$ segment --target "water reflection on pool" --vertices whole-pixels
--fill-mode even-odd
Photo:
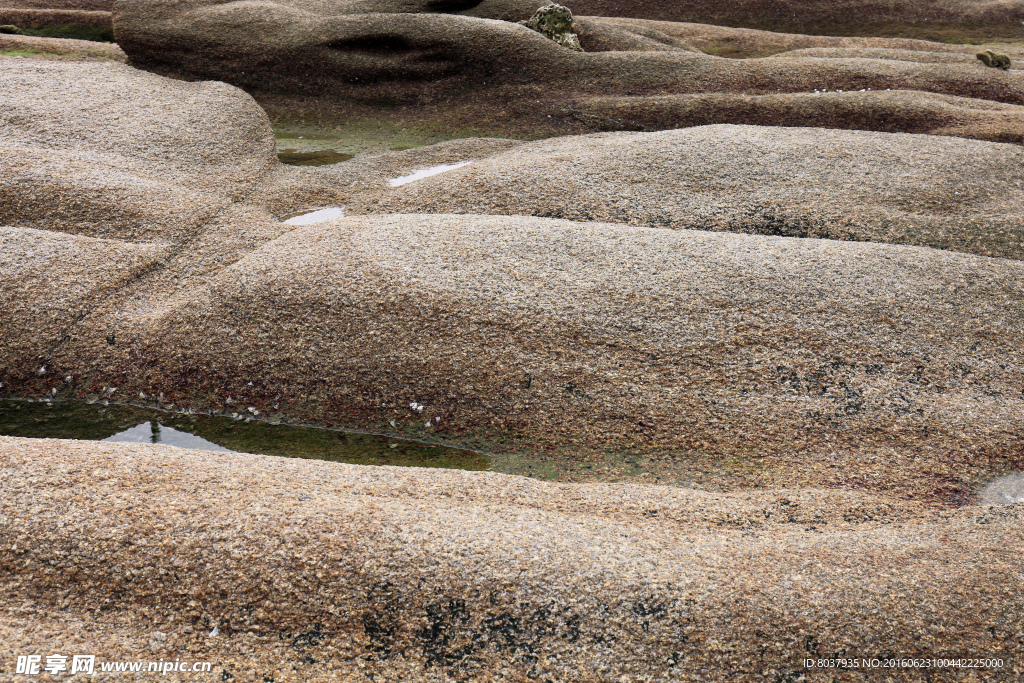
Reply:
[[[192,449],[219,452],[235,452],[196,435],[165,426],[156,421],[147,421],[101,440],[111,442],[142,443],[154,443]]]
[[[255,420],[193,414],[172,413],[126,405],[89,404],[78,401],[38,401],[0,400],[0,435],[36,438],[78,439],[119,442],[152,443],[226,453],[239,452],[336,461],[354,464],[432,467],[486,471],[490,466],[490,456],[476,452],[405,439],[313,427],[277,424]]]

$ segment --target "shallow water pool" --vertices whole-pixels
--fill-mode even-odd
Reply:
[[[291,213],[281,217],[280,220],[286,224],[295,225],[308,225],[344,217],[344,207],[325,207],[323,208],[316,208],[306,209]]]
[[[987,484],[981,491],[979,497],[979,503],[987,505],[998,505],[1024,502],[1024,472],[1018,472],[1003,476]]]
[[[252,453],[324,460],[354,464],[430,467],[486,471],[490,466],[490,458],[482,453],[404,439],[312,427],[277,424],[254,420],[236,420],[226,417],[166,412],[132,406],[71,401],[40,401],[0,400],[0,435],[35,438],[50,438],[162,444],[210,451]]]

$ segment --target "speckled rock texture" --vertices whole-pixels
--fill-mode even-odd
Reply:
[[[732,0],[727,3],[714,3],[701,0],[565,0],[565,4],[576,14],[624,17],[671,22],[698,22],[717,25],[762,28],[818,35],[859,36],[886,35],[940,38],[971,32],[976,36],[997,36],[1006,41],[1018,41],[1024,38],[1024,4],[1019,0],[996,2],[989,0],[893,0],[883,3],[860,0]]]
[[[696,48],[711,55],[746,58],[769,56],[776,53],[794,51],[793,56],[799,56],[796,50],[814,48],[838,48],[850,50],[861,48],[905,51],[904,58],[918,52],[958,54],[973,57],[978,48],[968,45],[911,38],[885,37],[870,34],[840,35],[824,34],[790,33],[680,21],[660,21],[615,16],[576,16],[574,23],[587,50],[640,50],[682,48]],[[1018,55],[1023,48],[1020,44],[1000,44],[1001,48]],[[863,26],[859,21],[848,21],[849,27]],[[892,54],[883,58],[894,58]]]
[[[853,487],[947,505],[973,501],[976,487],[997,472],[1021,467],[1024,269],[1020,256],[1021,147],[946,138],[839,131],[718,126],[652,134],[609,134],[525,144],[507,140],[473,140],[361,158],[334,167],[287,169],[273,160],[269,126],[250,98],[224,84],[174,82],[118,65],[26,64],[9,59],[5,133],[23,153],[0,170],[8,201],[0,263],[4,286],[0,391],[8,395],[91,397],[161,395],[175,407],[229,412],[228,397],[273,417],[442,439],[506,454],[503,468],[524,472],[558,457],[560,472],[579,480],[612,476],[599,468],[610,455],[652,458],[650,476],[717,486]],[[351,217],[309,226],[284,225],[277,216],[325,204],[350,207]],[[471,165],[397,188],[388,181],[417,168],[471,159]],[[103,83],[111,97],[95,108],[79,95]],[[412,401],[437,418],[426,428]]]
[[[517,22],[537,32],[560,45],[578,51],[583,51],[578,38],[573,31],[573,17],[571,12],[564,6],[553,3],[539,8],[530,19]]]
[[[115,35],[134,66],[187,79],[215,78],[261,93],[287,92],[353,106],[405,107],[428,119],[444,118],[453,105],[472,100],[475,113],[463,113],[479,126],[514,109],[516,119],[543,128],[558,123],[547,119],[568,118],[566,130],[662,129],[721,122],[780,125],[806,125],[966,136],[1018,143],[1024,141],[1024,71],[989,69],[977,60],[951,62],[930,58],[931,53],[971,54],[975,47],[901,40],[822,39],[808,43],[783,36],[770,40],[748,31],[743,39],[775,44],[869,46],[924,51],[922,56],[889,53],[882,57],[785,55],[760,58],[777,50],[756,51],[753,59],[727,59],[704,37],[695,48],[684,36],[701,33],[693,25],[594,18],[580,20],[579,40],[585,53],[568,49],[515,22],[528,19],[536,6],[479,5],[469,9],[461,4],[442,5],[420,2],[324,3],[301,0],[254,4],[249,2],[210,3],[199,0],[119,0],[114,13]],[[696,121],[687,110],[648,116],[647,97],[704,95]],[[845,98],[839,103],[805,96],[818,90],[879,91],[874,98]],[[619,96],[620,115],[601,115],[592,99]],[[710,95],[771,96],[752,109]],[[935,111],[934,94],[962,98],[949,112]],[[995,122],[989,108],[998,103],[1011,108]],[[986,101],[974,112],[970,100]]]
[[[28,9],[62,11],[93,12],[111,12],[115,0],[2,0],[2,7],[14,9]]]
[[[581,221],[610,221],[635,225],[917,245],[1020,260],[1024,255],[1024,147],[950,138],[815,129],[719,125],[649,133],[622,133],[562,137],[526,144],[450,172],[423,179],[351,209],[373,213],[454,213],[544,216]]]
[[[107,660],[211,662],[209,675],[176,674],[177,680],[292,681],[783,681],[1020,681],[1022,650],[1024,504],[939,511],[858,493],[804,489],[725,494],[657,486],[551,484],[501,474],[342,465],[265,456],[225,455],[161,446],[0,438],[0,673],[8,681],[18,653],[90,653]],[[1003,669],[921,669],[807,671],[804,659],[895,657],[981,657],[1002,659]],[[101,673],[89,680],[126,680]]]
[[[0,224],[56,230],[70,234],[135,242],[180,243],[230,204],[244,199],[254,186],[277,163],[273,136],[265,113],[244,93],[223,83],[179,83],[118,64],[86,64],[71,67],[56,62],[7,60],[0,71],[0,86],[5,94],[0,104],[0,143],[5,147],[4,167],[0,174]]]
[[[537,143],[478,138],[355,159],[331,168],[285,168],[276,161],[268,118],[249,96],[224,83],[174,81],[119,65],[2,60],[0,73],[0,396],[106,399],[146,394],[163,409],[224,411],[250,405],[262,415],[486,447],[506,472],[552,471],[565,481],[545,483],[509,474],[368,467],[139,445],[0,438],[0,679],[9,680],[18,655],[95,654],[102,661],[198,660],[214,670],[165,680],[482,682],[573,681],[1019,681],[1024,675],[1022,504],[975,505],[981,485],[1007,470],[1024,469],[1024,262],[1020,258],[1020,146],[951,138],[849,131],[718,126],[651,134],[616,133]],[[806,658],[995,658],[1001,669],[808,670]],[[304,227],[278,220],[291,211],[329,205],[347,207],[350,216]],[[614,478],[641,459],[648,470],[635,477],[686,486],[577,483]],[[389,182],[420,168],[471,160],[465,167],[396,187]]]
[[[112,26],[112,17],[110,12],[60,9],[24,9],[7,7],[7,1],[0,3],[0,23],[11,24],[21,28],[41,28],[48,25],[73,23],[90,26]]]

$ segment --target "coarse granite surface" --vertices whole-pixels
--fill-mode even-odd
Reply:
[[[182,680],[289,681],[1014,681],[1022,678],[1021,505],[975,505],[981,485],[1024,464],[1020,146],[948,137],[800,128],[713,126],[654,133],[614,133],[537,142],[479,138],[359,157],[335,166],[290,169],[277,162],[269,118],[249,95],[225,83],[173,81],[123,65],[0,58],[0,146],[0,258],[0,396],[128,400],[137,395],[166,410],[236,411],[487,448],[498,472],[427,471],[184,450],[161,446],[0,438],[0,680],[22,654],[96,654],[101,659],[210,661],[214,672]],[[808,670],[805,658],[1002,657],[1003,669]],[[294,211],[343,206],[347,217],[303,227],[281,222]],[[389,181],[433,165],[473,163],[396,188]]]
[[[1,667],[8,673],[17,653],[95,654],[101,660],[186,660],[212,663],[213,675],[175,675],[178,680],[289,681],[767,681],[790,680],[837,681],[925,680],[920,669],[808,672],[806,658],[1001,657],[1003,669],[932,669],[928,681],[1020,681],[1021,634],[1024,506],[974,506],[946,512],[860,493],[806,489],[724,494],[660,486],[552,484],[502,474],[359,466],[271,457],[191,451],[172,447],[0,437],[0,575],[3,585]],[[91,680],[125,680],[99,674]]]

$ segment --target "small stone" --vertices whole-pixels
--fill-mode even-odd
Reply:
[[[518,22],[562,46],[577,51],[583,51],[577,35],[572,31],[573,25],[573,17],[569,8],[553,3],[539,8],[531,19]]]
[[[991,50],[987,50],[982,52],[977,53],[976,57],[986,65],[986,66],[1003,70],[1008,70],[1011,65],[1011,61],[1008,55],[1001,53],[996,53]]]

